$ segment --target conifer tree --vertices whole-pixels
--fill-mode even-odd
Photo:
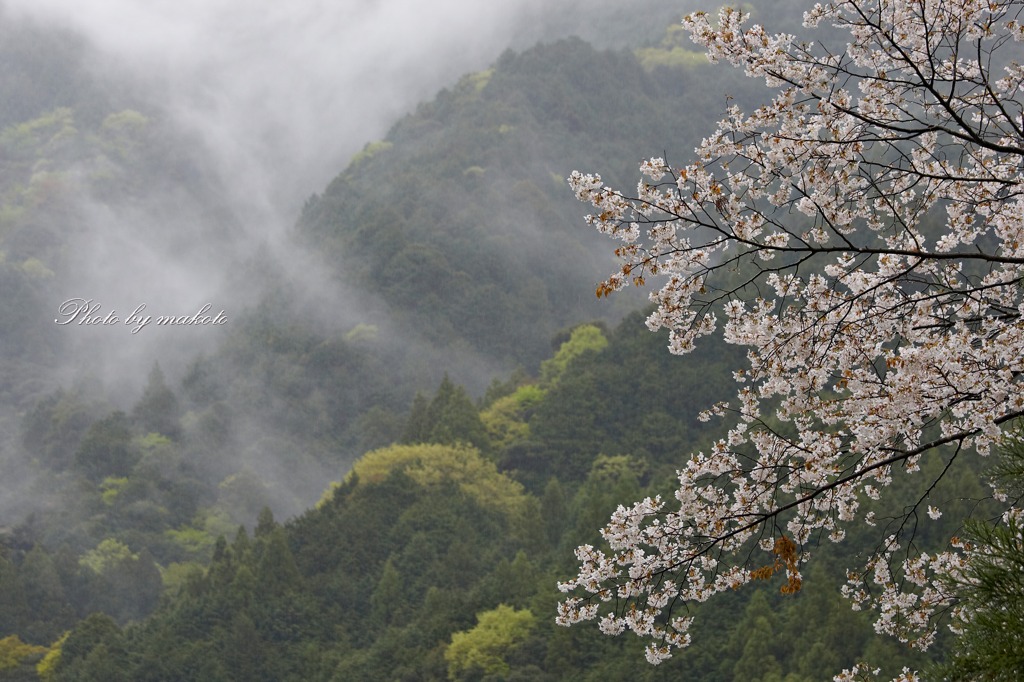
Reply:
[[[957,539],[957,544],[967,549],[965,565],[948,579],[957,600],[958,621],[955,627],[961,635],[955,640],[949,663],[933,672],[948,679],[961,680],[973,679],[1009,682],[1024,679],[1024,517],[1019,510],[1010,510],[996,523],[980,519],[968,520],[963,537]],[[992,473],[1001,493],[1019,501],[1024,495],[1024,441],[1019,428],[1006,442],[1002,451],[1002,459]]]
[[[155,363],[149,375],[146,387],[142,396],[132,411],[133,419],[145,433],[158,433],[176,440],[180,437],[182,432],[180,420],[181,414],[180,406],[176,396],[167,385],[164,375],[158,363]]]

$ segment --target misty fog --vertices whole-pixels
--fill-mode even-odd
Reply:
[[[643,328],[648,292],[639,286],[599,299],[594,287],[621,266],[608,239],[589,226],[565,179],[573,169],[600,173],[609,186],[629,190],[641,159],[660,155],[683,164],[729,103],[752,109],[766,92],[736,69],[709,66],[678,25],[685,12],[716,9],[725,0],[295,0],[0,0],[0,679],[132,679],[138,669],[168,679],[375,679],[456,679],[447,651],[496,603],[544,624],[510,650],[514,679],[619,678],[635,672],[637,649],[551,632],[555,575],[615,509],[672,479],[682,457],[718,437],[696,417],[701,408],[733,394],[732,369],[743,353],[709,342],[685,361],[665,352],[666,337]],[[760,662],[735,634],[759,640],[763,618],[738,600],[715,614],[722,622],[703,658],[732,679],[731,645]],[[779,621],[812,635],[853,640],[830,604],[814,598]],[[794,30],[804,9],[797,0],[755,0],[741,5],[774,30]],[[816,671],[823,642],[795,653]],[[301,660],[290,676],[268,663]]]
[[[77,61],[72,70],[95,85],[124,117],[93,124],[115,136],[143,125],[148,163],[164,170],[133,178],[131,168],[110,170],[112,182],[129,185],[130,200],[109,200],[83,179],[104,174],[105,157],[77,159],[77,174],[63,178],[64,197],[76,197],[45,228],[63,243],[55,288],[32,323],[45,330],[53,356],[30,372],[33,389],[15,389],[19,404],[5,406],[7,485],[19,486],[16,425],[39,397],[78,385],[100,386],[113,408],[128,410],[137,401],[156,358],[174,388],[196,358],[215,351],[234,321],[283,284],[302,301],[300,310],[282,311],[282,315],[307,316],[326,333],[342,334],[369,320],[379,331],[381,343],[399,346],[425,370],[410,382],[434,382],[440,369],[458,363],[463,378],[472,376],[476,391],[507,369],[464,348],[447,356],[421,345],[415,329],[393,327],[373,291],[351,291],[290,236],[306,197],[321,191],[363,146],[384,136],[397,119],[463,75],[486,68],[503,52],[575,34],[612,48],[655,39],[688,8],[645,2],[627,7],[614,1],[549,3],[521,0],[487,4],[460,0],[430,4],[404,0],[361,2],[245,3],[235,0],[140,3],[128,1],[6,0],[0,16],[40,31],[61,30]],[[303,470],[302,453],[282,453],[265,426],[256,426],[237,457],[269,479]],[[228,324],[183,327],[127,324],[129,315],[191,317],[206,307],[225,314]],[[115,325],[83,324],[81,319],[60,319],[59,304],[76,298],[88,303],[95,318],[118,319]],[[342,473],[308,463],[300,504],[311,503],[327,477]],[[9,492],[0,508],[17,507],[18,499]]]
[[[256,301],[239,291],[224,291],[225,272],[266,245],[292,277],[311,276],[311,262],[292,250],[286,237],[306,197],[320,190],[364,145],[383,136],[395,119],[463,74],[485,68],[503,51],[570,34],[594,37],[638,9],[610,2],[569,2],[555,8],[538,0],[481,3],[458,0],[431,4],[405,0],[362,2],[245,3],[238,0],[144,3],[122,1],[7,0],[10,16],[62,27],[84,36],[89,48],[83,69],[113,87],[126,87],[138,102],[195,143],[185,172],[213,193],[220,204],[212,216],[208,198],[176,187],[158,187],[148,193],[146,205],[113,208],[87,200],[76,218],[76,263],[81,266],[69,283],[68,297],[83,295],[125,315],[144,301],[152,314],[190,314],[207,302],[232,313]],[[151,329],[129,340],[104,335],[100,346],[83,348],[104,375],[111,347],[120,366],[147,344],[160,341],[164,330]],[[648,13],[636,33],[656,35],[686,9],[682,6]],[[316,294],[346,301],[341,327],[351,326],[353,296],[320,290]],[[209,334],[188,334],[191,345]],[[168,341],[174,350],[183,350],[177,338]],[[327,286],[322,272],[315,287]]]
[[[249,3],[233,0],[138,3],[130,1],[8,0],[8,10],[80,31],[98,51],[92,69],[119,71],[134,78],[152,103],[201,136],[222,174],[230,174],[233,186],[226,191],[243,196],[246,204],[268,211],[290,224],[304,197],[324,186],[364,144],[382,136],[398,116],[465,73],[484,68],[506,49],[527,47],[537,41],[572,35],[593,38],[596,26],[609,25],[637,10],[649,11],[644,23],[656,37],[664,25],[686,12],[688,2],[650,14],[656,3],[646,2],[627,9],[619,3],[576,0],[555,7],[539,0],[507,0],[489,4],[460,0],[426,3],[407,0],[352,2]]]

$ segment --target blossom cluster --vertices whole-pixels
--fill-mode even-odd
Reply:
[[[681,470],[675,500],[650,499],[618,509],[602,533],[608,550],[581,546],[579,575],[563,583],[558,622],[565,625],[595,618],[609,635],[629,630],[649,640],[647,658],[656,664],[690,641],[685,606],[747,583],[760,561],[754,546],[771,556],[784,538],[799,549],[784,565],[789,585],[797,585],[813,537],[842,541],[850,524],[874,522],[870,505],[891,483],[895,468],[914,473],[922,456],[968,457],[987,454],[1006,423],[1024,414],[1024,290],[1024,92],[1024,68],[1002,55],[1024,37],[1019,0],[837,0],[816,5],[804,15],[808,29],[825,21],[849,31],[849,43],[836,52],[749,24],[740,10],[724,8],[715,22],[702,12],[683,21],[712,61],[727,61],[772,87],[772,101],[748,114],[734,105],[685,166],[654,157],[643,163],[635,195],[605,186],[599,175],[575,172],[568,179],[578,198],[594,207],[586,222],[615,240],[622,267],[597,288],[600,295],[658,280],[648,327],[670,330],[670,351],[681,355],[718,329],[728,343],[746,346],[749,366],[737,371],[736,402],[712,407],[704,416],[733,414],[733,426],[710,452],[693,454]],[[866,565],[851,568],[846,591],[856,606],[876,610],[876,628],[925,649],[934,639],[935,616],[954,600],[936,577],[957,571],[963,559],[955,546],[937,554],[914,554],[912,537],[882,536]],[[925,499],[906,501],[908,510],[939,518],[942,509]]]

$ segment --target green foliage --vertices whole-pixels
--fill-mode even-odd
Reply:
[[[28,606],[25,600],[24,591],[19,580],[17,567],[0,552],[0,633],[16,632],[19,624],[26,619]]]
[[[28,637],[37,641],[44,641],[57,634],[55,627],[46,628],[45,615],[55,620],[54,616],[66,616],[65,605],[71,595],[65,588],[61,567],[57,561],[41,547],[37,545],[26,554],[21,562],[19,582],[24,594],[25,605],[30,619],[38,621],[20,630]]]
[[[546,394],[545,390],[534,384],[519,386],[512,394],[494,400],[480,415],[480,419],[486,430],[488,440],[492,448],[500,450],[528,441],[530,436],[529,420],[533,413],[542,402]]]
[[[479,93],[486,87],[494,73],[494,68],[470,74],[463,77],[462,81],[472,87],[475,92]]]
[[[476,449],[465,445],[420,444],[416,445],[397,445],[368,453],[354,464],[346,480],[357,480],[362,484],[380,483],[396,472],[400,472],[419,486],[439,488],[450,482],[481,505],[498,508],[504,513],[522,513],[527,502],[521,485],[499,473],[493,463],[484,459]]]
[[[55,273],[37,258],[31,257],[23,261],[19,266],[22,272],[29,276],[30,278],[47,279],[54,277]]]
[[[84,435],[75,453],[74,460],[75,468],[92,480],[98,482],[109,477],[122,477],[129,473],[138,456],[131,446],[132,437],[127,416],[118,410],[107,417],[92,424]]]
[[[379,580],[370,597],[371,614],[370,619],[376,627],[381,628],[400,623],[408,610],[407,603],[405,599],[401,576],[395,567],[393,561],[389,558],[384,565]]]
[[[641,480],[646,472],[643,463],[628,455],[599,455],[594,458],[588,475],[576,496],[573,505],[576,524],[572,537],[579,540],[578,544],[597,540],[595,532],[605,524],[622,500],[638,500],[642,498]]]
[[[759,591],[755,593],[745,610],[742,634],[745,639],[741,655],[733,666],[733,678],[737,680],[747,680],[754,682],[782,681],[782,667],[772,651],[777,645],[775,636],[776,624],[771,608],[764,593]]]
[[[704,65],[707,61],[706,56],[700,52],[675,45],[668,47],[646,48],[637,49],[636,54],[637,58],[646,70],[651,71],[661,68],[686,69]]]
[[[36,645],[25,644],[17,635],[10,635],[0,639],[0,677],[7,671],[20,667],[27,661],[34,663],[47,652],[47,647]]]
[[[476,408],[463,387],[455,386],[446,374],[433,399],[429,404],[423,417],[424,436],[420,442],[448,444],[467,443],[486,450],[489,444],[486,432]],[[413,419],[418,419],[419,415],[414,415]]]
[[[657,669],[641,667],[638,643],[554,627],[555,584],[577,544],[593,540],[615,506],[660,491],[685,456],[712,437],[694,417],[699,409],[732,393],[730,348],[707,344],[684,361],[664,353],[665,337],[644,331],[639,311],[614,328],[582,320],[614,319],[628,309],[595,302],[590,282],[611,267],[579,227],[579,208],[562,180],[571,169],[592,167],[598,158],[621,158],[620,176],[633,177],[637,155],[662,154],[664,139],[689,148],[713,105],[702,97],[706,74],[685,68],[694,58],[672,39],[640,53],[600,52],[575,39],[504,55],[491,69],[470,75],[395,125],[383,142],[369,144],[304,212],[297,230],[351,286],[372,288],[397,316],[394,324],[370,315],[341,335],[313,322],[285,271],[256,255],[239,281],[263,283],[262,304],[234,319],[219,348],[193,362],[180,385],[170,385],[157,364],[128,416],[88,386],[52,391],[24,361],[50,366],[62,354],[51,325],[38,322],[67,266],[66,236],[53,231],[79,191],[118,206],[165,176],[202,185],[202,173],[169,152],[159,116],[131,104],[0,98],[0,297],[2,397],[20,406],[22,444],[35,461],[41,493],[62,501],[61,511],[0,532],[0,634],[14,651],[56,641],[36,667],[43,680],[340,680],[478,678],[520,680],[815,679],[869,653],[898,668],[906,653],[875,638],[864,615],[853,614],[830,587],[843,579],[832,571],[808,575],[803,593],[784,602],[775,589],[733,595],[700,616],[708,622],[691,649]],[[320,490],[324,471],[342,471],[366,452],[312,510],[268,508],[284,496],[234,456],[286,456],[295,482]],[[467,359],[451,373],[461,382],[482,367],[529,368],[496,383],[475,403],[489,376],[468,390],[443,374],[454,356]],[[75,72],[74,40],[48,45],[48,70]],[[411,354],[401,341],[411,329],[428,344]],[[0,23],[0,58],[19,39]],[[571,326],[553,358],[548,339]],[[85,180],[67,169],[88,168]]]
[[[106,116],[100,128],[100,133],[105,151],[111,156],[121,159],[130,159],[137,154],[138,147],[145,142],[145,135],[150,125],[150,119],[136,110],[125,110]]]
[[[39,400],[22,421],[22,444],[27,452],[49,468],[59,471],[71,465],[80,442],[86,431],[100,415],[100,407],[82,390],[66,391],[61,389]],[[119,426],[116,418],[109,424],[113,427]]]
[[[510,667],[504,658],[512,648],[524,640],[535,623],[535,616],[528,610],[517,610],[503,604],[494,609],[477,614],[477,625],[467,631],[454,633],[444,655],[448,665],[448,678],[454,680],[466,679],[470,675],[507,673]]]
[[[260,477],[247,468],[228,475],[218,485],[218,498],[216,507],[220,517],[216,527],[212,532],[220,534],[236,527],[240,524],[251,523],[256,519],[260,511],[269,506],[271,498],[270,490]],[[210,526],[209,517],[206,525]]]
[[[808,573],[800,595],[783,599],[772,585],[759,597],[739,593],[699,615],[705,623],[692,648],[656,669],[636,666],[643,653],[636,643],[556,628],[547,617],[557,600],[554,585],[576,544],[601,541],[596,532],[617,504],[654,493],[680,455],[696,447],[697,427],[688,426],[691,403],[729,385],[721,356],[705,356],[696,368],[661,362],[663,339],[632,328],[640,314],[604,335],[607,345],[568,357],[548,390],[519,376],[492,388],[479,422],[498,435],[488,456],[468,444],[417,443],[388,446],[368,452],[314,509],[287,523],[278,523],[268,508],[248,511],[257,521],[251,538],[224,509],[261,499],[267,491],[250,471],[230,472],[200,507],[174,525],[155,525],[165,555],[163,574],[126,535],[102,538],[68,569],[41,549],[29,564],[35,582],[14,563],[0,561],[0,603],[10,602],[20,633],[30,608],[26,596],[51,611],[76,579],[91,593],[65,621],[53,621],[34,642],[47,643],[93,609],[109,613],[116,623],[127,623],[145,613],[125,590],[153,599],[163,593],[167,603],[142,623],[126,625],[122,635],[99,638],[55,679],[144,678],[145,669],[160,669],[165,679],[310,679],[493,678],[542,680],[665,679],[817,679],[822,669],[836,670],[870,654],[883,666],[907,660],[904,653],[875,639],[865,616],[851,612],[832,588],[843,581],[840,575]],[[141,457],[127,476],[104,480],[89,493],[100,516],[121,514],[142,490],[153,496],[181,475],[182,444],[160,435],[131,433],[131,446]],[[448,379],[417,408],[427,429],[455,414],[478,414],[467,393]],[[513,614],[538,614],[512,638],[483,616],[503,606]],[[610,391],[629,371],[642,377],[650,391]],[[563,421],[572,400],[593,411],[585,424]],[[652,422],[659,401],[676,406],[676,414]],[[967,482],[932,494],[959,495]],[[208,557],[209,565],[202,571],[186,560]]]
[[[574,228],[580,217],[563,180],[573,168],[591,166],[600,158],[623,158],[621,175],[626,178],[645,147],[652,154],[662,153],[665,138],[691,147],[698,142],[689,119],[674,114],[685,106],[689,109],[700,86],[685,74],[668,79],[652,79],[631,53],[598,51],[578,39],[538,46],[522,54],[506,53],[489,70],[469,75],[397,123],[382,144],[367,146],[321,195],[308,201],[299,223],[299,233],[354,285],[371,288],[392,308],[400,329],[412,330],[436,348],[464,349],[509,366],[522,365],[534,369],[547,354],[546,340],[567,324],[617,315],[615,307],[599,303],[593,296],[594,273],[612,267],[592,236]],[[626,293],[619,303],[626,306],[639,300]]]
[[[111,537],[104,540],[95,548],[81,557],[80,563],[97,574],[103,574],[114,568],[118,564],[125,561],[135,560],[139,557],[133,554],[127,546]]]
[[[50,648],[36,666],[36,671],[39,677],[42,682],[54,682],[56,678],[57,667],[60,661],[63,645],[71,632],[65,632],[61,636]]]
[[[429,399],[418,391],[413,400],[401,440],[405,443],[419,443],[428,442],[433,426],[429,416],[430,403]]]
[[[171,542],[180,547],[185,556],[201,558],[205,559],[209,557],[215,544],[217,534],[205,527],[187,526],[175,529],[168,529],[165,534]],[[228,525],[226,518],[223,523],[218,524],[214,527],[219,529]],[[201,520],[204,526],[209,517],[205,517]]]
[[[706,67],[708,63],[707,58],[702,51],[691,49],[692,43],[687,32],[681,24],[675,24],[668,27],[664,36],[658,46],[639,48],[634,53],[647,72],[662,68],[679,69],[685,70]]]
[[[363,149],[350,160],[350,167],[355,168],[368,161],[379,154],[388,150],[394,145],[390,141],[383,140],[365,144]]]
[[[256,579],[262,590],[269,591],[273,594],[283,593],[300,587],[300,574],[283,530],[279,527],[269,532],[264,539],[263,547],[257,566]]]
[[[164,587],[164,592],[171,595],[176,595],[184,585],[202,574],[204,565],[197,562],[174,562],[161,569],[161,576]]]
[[[101,492],[101,498],[104,504],[111,507],[115,502],[118,496],[129,484],[129,477],[107,477],[100,483],[99,488]]]
[[[1019,513],[1010,512],[996,523],[970,518],[965,526],[961,541],[970,546],[967,564],[962,576],[949,582],[965,612],[965,619],[957,625],[963,632],[956,640],[947,664],[931,672],[946,679],[959,680],[1019,680],[1024,674],[1024,520]],[[1001,450],[999,462],[990,474],[1003,491],[1019,499],[1024,490],[1024,430],[1018,425],[1007,438]]]
[[[8,158],[29,158],[41,154],[52,154],[58,151],[63,143],[77,134],[74,122],[73,110],[64,106],[39,117],[0,131],[0,147]]]
[[[286,492],[322,488],[324,472],[342,470],[367,449],[380,447],[395,440],[416,385],[402,369],[406,364],[390,334],[368,344],[368,327],[351,336],[331,334],[310,321],[316,316],[300,314],[304,307],[283,275],[273,264],[259,262],[246,277],[262,278],[275,298],[239,316],[224,329],[225,338],[217,352],[196,360],[186,373],[180,398],[183,414],[181,422],[190,459],[208,475],[222,481],[240,471],[224,453],[237,452],[247,461],[287,461],[287,478],[271,495],[242,493],[220,490],[225,509],[240,523],[252,523],[251,509],[272,502],[284,514],[298,514],[308,500],[292,502]],[[440,374],[431,375],[430,382],[440,381]]]
[[[48,674],[55,681],[81,679],[89,680],[100,679],[120,682],[128,679],[124,674],[124,668],[113,658],[120,652],[122,634],[120,629],[111,617],[101,614],[93,614],[84,620],[54,647],[59,653],[53,662],[45,666],[46,674],[43,669],[46,658],[40,662],[39,676],[44,680]]]
[[[375,342],[379,336],[379,330],[377,326],[373,325],[360,323],[356,325],[344,335],[344,341],[351,343],[364,343],[369,344]]]
[[[623,320],[608,336],[608,346],[600,350],[577,354],[568,361],[567,369],[529,421],[531,436],[538,446],[526,453],[509,453],[518,459],[507,459],[506,467],[545,473],[538,482],[541,487],[552,474],[564,482],[583,480],[597,454],[632,456],[646,460],[653,474],[672,477],[682,455],[700,445],[702,434],[711,434],[711,428],[697,419],[699,411],[716,402],[729,399],[735,387],[728,375],[732,363],[741,361],[741,354],[726,344],[706,343],[682,360],[665,352],[666,334],[653,334],[643,326],[643,314],[637,311]]]
[[[6,10],[0,20],[0,58],[6,66],[0,77],[0,89],[4,94],[4,102],[0,109],[0,129],[35,118],[44,112],[60,107],[77,106],[88,112],[105,106],[104,92],[96,86],[96,75],[86,66],[86,57],[90,52],[83,37],[70,31],[55,30],[50,26],[44,27],[28,20],[17,20]]]
[[[141,398],[132,411],[132,417],[144,433],[157,433],[172,439],[177,439],[181,436],[180,410],[177,398],[167,385],[165,378],[159,364],[155,363],[149,375],[147,384]]]
[[[544,361],[541,365],[541,380],[546,385],[552,385],[558,382],[570,362],[584,353],[600,351],[608,345],[607,339],[598,327],[589,324],[579,326],[572,330],[570,338],[562,344],[554,357]]]
[[[78,559],[82,569],[81,577],[93,599],[90,605],[94,611],[101,611],[117,621],[124,622],[137,619],[147,614],[156,606],[163,589],[163,584],[160,572],[148,551],[133,553],[128,546],[112,538],[108,538]]]

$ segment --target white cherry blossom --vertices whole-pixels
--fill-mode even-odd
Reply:
[[[751,25],[736,8],[687,16],[683,22],[711,60],[728,62],[772,87],[771,102],[748,114],[733,106],[684,166],[659,157],[644,161],[635,195],[605,186],[599,176],[575,171],[569,179],[578,198],[594,207],[586,222],[617,241],[621,268],[597,288],[601,297],[629,285],[654,286],[649,328],[670,330],[669,351],[682,354],[719,328],[726,342],[747,347],[749,366],[737,370],[737,400],[710,407],[700,418],[734,415],[736,425],[707,453],[695,453],[682,465],[674,500],[650,499],[618,509],[603,532],[607,549],[579,548],[579,575],[559,585],[567,594],[557,620],[564,625],[599,618],[604,633],[632,632],[650,640],[647,659],[656,664],[689,641],[686,606],[772,573],[785,576],[785,589],[798,590],[811,537],[843,541],[846,526],[862,523],[890,533],[869,508],[890,486],[893,470],[919,471],[919,460],[945,447],[951,467],[966,458],[987,455],[1006,424],[1024,414],[1024,294],[1024,68],[1016,62],[1024,32],[1021,0],[837,0],[814,5],[804,17],[807,28],[829,23],[849,31],[848,43],[831,49]],[[856,607],[874,610],[877,629],[924,649],[934,639],[937,614],[949,612],[954,598],[935,576],[958,570],[965,550],[953,542],[945,553],[920,554],[908,524],[881,538],[867,564],[851,567],[845,591]],[[942,511],[926,497],[904,501],[911,513],[938,518]],[[839,677],[858,680],[871,670],[861,666]]]

